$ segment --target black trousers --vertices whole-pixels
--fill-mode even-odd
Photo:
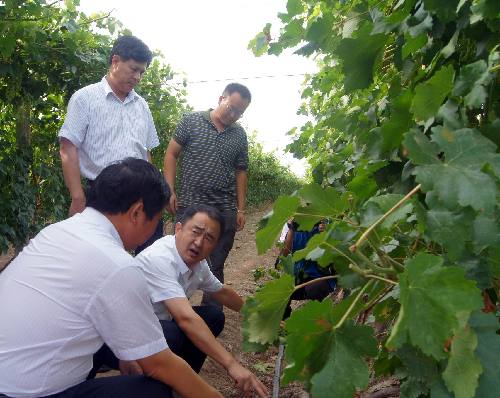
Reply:
[[[224,264],[233,245],[236,232],[236,210],[231,211],[221,211],[222,216],[224,217],[225,225],[224,233],[220,237],[216,247],[213,251],[208,260],[209,265],[212,272],[221,283],[224,283]],[[201,302],[205,305],[212,305],[222,308],[219,303],[211,299],[210,294],[204,294]],[[186,208],[178,208],[176,215],[176,223],[181,219],[182,215]]]
[[[160,322],[168,345],[172,352],[184,359],[192,368],[195,372],[199,372],[207,356],[196,347],[180,328],[174,320],[170,321],[161,320]],[[224,327],[225,320],[224,313],[216,307],[212,306],[194,306],[193,309],[204,321],[216,338],[221,333]],[[119,361],[107,345],[103,345],[99,351],[93,356],[93,367],[89,374],[87,379],[93,379],[101,367],[104,366],[113,369],[119,370]]]
[[[87,380],[64,391],[47,397],[54,398],[135,398],[139,397],[158,398],[169,398],[173,397],[170,387],[154,379],[143,376],[113,376]]]

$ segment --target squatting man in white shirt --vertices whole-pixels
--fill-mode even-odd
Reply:
[[[223,366],[234,380],[236,385],[245,396],[256,394],[260,397],[267,397],[268,393],[266,388],[253,373],[244,367],[215,339],[224,327],[224,314],[218,306],[212,305],[192,307],[188,299],[196,289],[211,293],[214,300],[234,311],[239,311],[243,304],[242,298],[231,288],[222,284],[212,273],[206,260],[217,245],[218,240],[224,229],[224,219],[220,212],[214,208],[206,205],[192,205],[186,209],[180,221],[175,224],[175,235],[162,237],[136,257],[147,281],[149,296],[164,332],[168,344],[172,351],[187,361],[195,371],[199,372],[207,355]]]
[[[153,232],[169,200],[169,190],[161,173],[145,160],[128,158],[105,168],[96,179],[90,191],[86,210],[68,219],[44,228],[23,250],[0,275],[0,381],[0,395],[11,397],[91,398],[128,397],[172,397],[171,388],[177,391],[184,397],[222,397],[196,374],[186,362],[169,349],[159,322],[153,311],[147,292],[146,282],[134,259],[128,252],[144,242]],[[119,360],[136,361],[143,375],[133,375],[87,379],[93,364],[93,356],[102,347],[109,347]]]

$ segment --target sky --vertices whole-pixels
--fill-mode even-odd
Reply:
[[[270,21],[273,25],[272,35],[277,36],[280,27],[277,13],[286,11],[286,0],[215,0],[211,1],[197,0],[106,0],[80,0],[80,9],[87,14],[101,11],[110,12],[152,49],[161,51],[167,63],[187,80],[188,103],[197,111],[215,107],[222,91],[229,82],[236,81],[246,85],[252,93],[252,102],[240,122],[249,134],[257,131],[257,141],[263,144],[265,151],[274,152],[283,163],[299,176],[305,175],[306,163],[282,152],[291,139],[286,134],[291,128],[305,124],[305,117],[295,114],[301,103],[300,95],[304,74],[316,71],[315,61],[289,53],[283,55],[255,57],[251,51],[247,49],[248,43]]]

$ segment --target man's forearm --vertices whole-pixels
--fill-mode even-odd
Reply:
[[[164,159],[164,167],[163,171],[165,179],[167,182],[172,192],[175,192],[175,179],[176,173],[177,159],[171,154],[167,152]]]
[[[220,364],[225,368],[228,369],[231,364],[236,361],[232,354],[227,351],[217,340],[201,317],[196,314],[196,317],[182,320],[176,320],[177,323],[194,345],[208,356]]]
[[[81,199],[85,197],[81,182],[81,178],[79,166],[79,161],[77,149],[69,140],[63,139],[61,141],[60,152],[63,174],[64,180],[72,199]]]
[[[234,311],[239,312],[245,301],[231,288],[225,285],[223,288],[216,292],[212,293],[212,297],[218,302],[224,306]]]
[[[207,397],[222,397],[216,390],[205,382],[199,375],[195,373],[185,361],[167,349],[161,352],[147,358],[139,359],[138,362],[146,376],[156,379],[168,385],[178,392],[181,396],[186,398]]]
[[[247,181],[247,171],[243,170],[236,170],[236,183],[237,205],[237,209],[241,211],[245,210],[246,203]]]

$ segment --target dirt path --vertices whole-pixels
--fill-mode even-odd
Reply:
[[[271,250],[264,255],[258,257],[255,241],[255,234],[259,220],[272,208],[268,205],[253,210],[247,214],[246,226],[243,231],[237,233],[233,247],[225,266],[225,281],[243,297],[254,293],[257,287],[253,277],[253,271],[260,266],[268,268],[273,266],[277,254],[277,250]],[[231,352],[249,369],[255,373],[272,393],[275,362],[277,355],[277,348],[272,348],[263,354],[241,353],[241,332],[242,316],[229,310],[225,310],[226,320],[225,328],[219,337],[219,340],[227,350]],[[232,380],[221,366],[208,358],[202,369],[201,374],[208,382],[216,388],[226,397],[239,397]],[[292,385],[280,389],[280,397],[302,397],[307,396],[298,385]]]

